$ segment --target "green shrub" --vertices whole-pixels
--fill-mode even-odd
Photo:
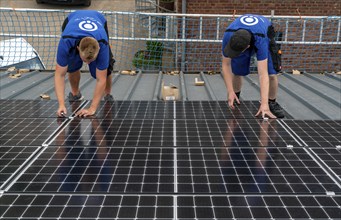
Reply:
[[[146,44],[146,50],[140,50],[135,53],[132,63],[134,67],[141,69],[160,69],[161,63],[162,65],[162,60],[163,48],[164,46],[162,42],[154,41],[147,41]]]

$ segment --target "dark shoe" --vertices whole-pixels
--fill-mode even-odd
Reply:
[[[108,94],[104,96],[104,101],[113,102],[114,100],[113,96],[110,94]]]
[[[68,100],[71,102],[76,101],[80,101],[84,99],[84,95],[83,97],[81,93],[79,93],[76,95],[75,96],[70,92],[68,96]]]
[[[283,108],[276,102],[269,102],[269,107],[271,112],[278,118],[283,118],[285,117]]]

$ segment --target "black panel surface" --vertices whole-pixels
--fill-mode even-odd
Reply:
[[[24,163],[37,149],[37,147],[29,147],[21,146],[23,147],[15,146],[0,146],[0,188],[2,187],[1,186],[11,175],[17,171],[20,166],[24,164]]]
[[[44,151],[16,182],[9,191],[14,192],[46,192],[53,193],[57,192],[94,193],[174,193],[174,166],[173,149],[169,148],[109,148],[105,146],[93,147],[63,147],[50,147]]]
[[[305,142],[307,146],[312,147],[318,147],[323,148],[330,147],[334,148],[337,146],[341,146],[341,121],[337,121],[325,120],[324,121],[318,120],[310,120],[305,121],[299,120],[285,120],[285,123]]]
[[[0,219],[17,219],[21,217],[24,219],[102,219],[166,219],[170,220],[174,219],[173,202],[173,197],[160,195],[158,196],[145,196],[127,195],[125,196],[115,195],[44,195],[38,194],[22,195],[11,194],[2,196],[0,206]]]
[[[256,119],[255,115],[259,108],[259,101],[241,101],[241,105],[235,105],[235,109],[233,110],[229,107],[227,101],[187,101],[185,102],[176,102],[176,118],[179,119]],[[285,118],[293,118],[289,114],[285,112]]]
[[[41,146],[44,142],[59,126],[65,119],[59,118],[0,118],[0,125],[1,123],[0,132],[0,141],[1,145],[36,146]]]
[[[322,196],[260,196],[251,195],[247,196],[180,196],[177,198],[178,212],[178,219],[340,219],[341,213],[340,205],[341,201],[341,197],[337,196],[332,197]]]
[[[173,120],[149,119],[144,120],[142,119],[115,119],[111,120],[105,119],[86,119],[74,118],[70,123],[57,137],[55,141],[51,145],[80,146],[96,146],[101,145],[114,147],[119,146],[119,147],[126,146],[152,146],[156,147],[167,146],[173,146]]]
[[[42,101],[36,100],[6,100],[0,99],[0,118],[55,118],[57,117],[56,113],[58,108],[58,102],[55,100]],[[70,115],[80,106],[81,102],[74,102],[70,103],[66,101],[65,103],[67,110],[68,115]]]
[[[268,146],[285,147],[288,145],[298,146],[298,144],[288,132],[279,124],[277,120],[270,120],[266,121],[259,119],[255,119],[243,120],[245,119],[213,120],[209,119],[205,120],[176,120],[176,134],[177,146],[188,146],[192,147],[209,146],[217,147],[226,146],[251,147],[256,146]]]
[[[95,117],[99,119],[141,119],[174,119],[174,102],[152,101],[124,101],[104,102],[102,101],[99,106]],[[90,103],[86,106],[89,107]]]
[[[341,150],[339,149],[328,149],[330,148],[325,149],[321,149],[313,148],[312,150],[316,156],[322,160],[324,164],[336,174],[339,178],[341,181]]]
[[[220,147],[222,148],[177,149],[178,185],[178,191],[182,193],[210,193],[219,194],[223,193],[236,194],[289,194],[293,193],[298,194],[325,194],[328,192],[339,192],[340,188],[308,154],[302,148],[288,150],[288,149],[261,147],[253,148]]]
[[[206,101],[180,102],[126,101],[102,102],[95,116],[88,118],[54,118],[58,105],[56,101],[28,101],[0,100],[0,190],[0,219],[191,219],[338,219],[341,215],[340,143],[341,137],[341,121],[309,121],[291,120],[289,115],[283,120],[262,120],[254,118],[259,106],[259,102],[244,102],[233,110],[229,109],[226,101],[212,102]],[[72,106],[67,106],[70,115],[81,103]]]

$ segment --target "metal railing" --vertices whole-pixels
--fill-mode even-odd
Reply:
[[[108,21],[110,41],[116,61],[115,68],[117,70],[142,68],[147,69],[195,71],[221,71],[221,42],[226,27],[239,15],[212,15],[160,13],[146,13],[102,11]],[[295,69],[310,72],[331,72],[340,71],[341,43],[340,39],[341,25],[341,16],[266,16],[282,34],[282,38],[277,41],[282,46],[283,70],[288,71]],[[57,44],[59,40],[61,23],[70,11],[64,10],[48,10],[0,8],[1,19],[0,24],[0,39],[6,39],[16,37],[24,37],[36,48],[48,68],[53,68]],[[153,62],[148,62],[148,57],[140,57],[145,65],[139,66],[133,66],[138,51],[147,51],[146,42],[159,42],[163,43],[162,56],[157,58],[163,61],[155,66]]]

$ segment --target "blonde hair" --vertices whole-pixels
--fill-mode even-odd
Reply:
[[[91,37],[85,37],[81,39],[79,46],[79,50],[80,56],[89,61],[93,59],[94,58],[96,58],[99,52],[99,44],[95,38]]]

